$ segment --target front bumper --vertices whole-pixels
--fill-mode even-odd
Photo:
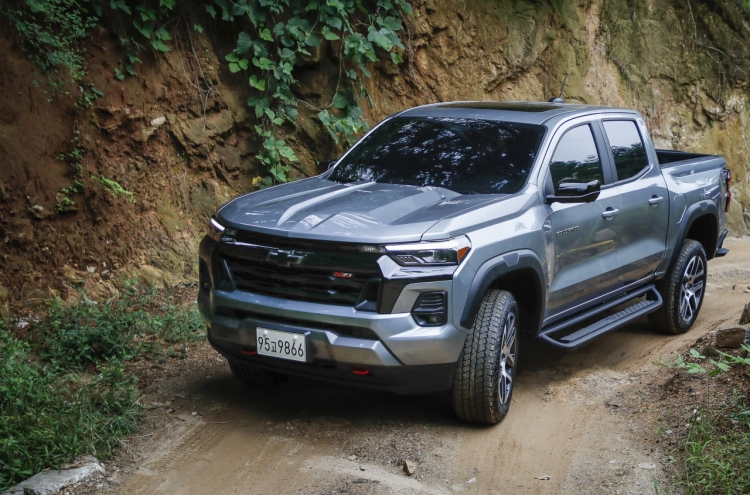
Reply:
[[[247,292],[200,289],[198,299],[199,309],[209,327],[208,338],[214,348],[230,360],[241,360],[273,371],[314,377],[339,383],[403,393],[423,393],[450,389],[453,373],[467,334],[449,322],[441,327],[420,327],[409,312],[421,291],[445,290],[450,296],[451,280],[410,284],[403,289],[391,314],[358,311],[350,307],[286,300]],[[308,335],[310,362],[302,363],[253,354],[256,349],[256,331],[258,327],[275,329]],[[353,369],[368,369],[367,375],[354,374]]]

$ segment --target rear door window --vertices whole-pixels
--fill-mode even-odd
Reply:
[[[634,121],[626,120],[612,120],[610,121],[604,121],[603,124],[613,155],[617,174],[617,181],[621,181],[629,179],[637,175],[646,168],[649,164],[644,145],[639,132]]]
[[[598,180],[600,184],[604,184],[602,165],[590,126],[586,124],[574,128],[566,132],[560,140],[554,153],[550,166],[550,172],[556,193],[561,180],[568,178],[579,181],[587,181]]]

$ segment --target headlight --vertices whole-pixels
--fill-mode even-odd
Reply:
[[[471,244],[469,238],[465,236],[461,236],[445,241],[416,243],[412,244],[401,244],[386,246],[384,248],[391,258],[399,264],[405,266],[446,265],[458,265],[464,259],[471,249]]]
[[[225,232],[226,228],[220,224],[213,218],[211,218],[207,225],[206,231],[206,235],[210,238],[218,242],[221,238],[223,233]]]

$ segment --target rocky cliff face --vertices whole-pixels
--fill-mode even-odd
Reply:
[[[174,50],[145,59],[138,76],[119,81],[113,73],[123,55],[103,30],[94,32],[89,47],[87,85],[49,94],[35,84],[38,74],[16,45],[9,25],[0,34],[0,295],[0,308],[50,296],[75,297],[82,287],[97,299],[117,295],[116,280],[138,275],[145,283],[172,284],[197,279],[196,250],[204,224],[216,206],[236,195],[252,190],[257,165],[254,156],[260,145],[251,131],[254,120],[245,107],[247,96],[245,78],[229,73],[221,56],[231,50],[231,41],[207,30],[205,35],[174,28]],[[372,68],[373,77],[365,81],[375,106],[363,105],[371,125],[391,113],[415,105],[446,100],[544,100],[557,95],[563,77],[567,74],[566,100],[636,108],[644,114],[657,146],[725,155],[733,174],[734,205],[729,218],[733,235],[750,233],[750,163],[747,157],[749,16],[733,2],[627,0],[531,1],[497,0],[464,1],[418,0],[403,37],[407,47],[402,66],[384,62]],[[301,104],[298,126],[281,131],[302,158],[291,174],[295,178],[317,174],[316,162],[341,152],[316,120],[315,111]],[[298,96],[316,107],[330,104],[339,74],[336,47],[328,45],[296,72]],[[59,213],[62,189],[72,185],[75,161],[81,164],[79,178],[85,185]],[[81,98],[93,86],[104,94],[87,105]],[[115,181],[134,195],[117,194],[102,178]],[[81,160],[69,156],[79,148]]]

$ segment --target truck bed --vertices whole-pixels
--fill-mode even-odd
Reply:
[[[687,161],[699,159],[718,158],[717,156],[704,154],[686,152],[682,151],[669,150],[655,149],[660,166],[664,168],[672,167]]]

